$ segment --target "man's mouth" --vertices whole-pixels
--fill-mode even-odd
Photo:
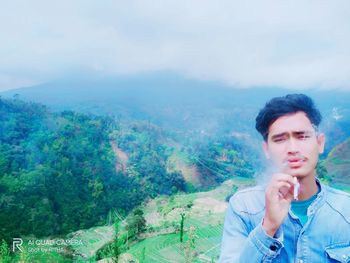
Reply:
[[[303,164],[306,160],[303,158],[291,158],[287,160],[287,163],[290,168],[297,168],[303,165]]]

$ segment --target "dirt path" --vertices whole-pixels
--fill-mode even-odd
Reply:
[[[126,165],[128,161],[128,157],[126,153],[124,152],[119,148],[118,147],[115,141],[111,141],[111,145],[114,153],[117,158],[115,166],[116,172],[121,171],[125,172],[126,170],[127,165]]]

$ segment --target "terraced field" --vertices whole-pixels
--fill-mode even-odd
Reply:
[[[227,205],[224,198],[239,188],[252,184],[253,180],[248,180],[241,178],[228,181],[212,191],[189,194],[178,195],[172,198],[167,198],[161,197],[151,201],[145,208],[146,216],[149,225],[160,228],[166,226],[180,224],[180,213],[185,213],[184,229],[185,231],[183,244],[180,241],[180,235],[179,231],[168,234],[161,234],[157,236],[147,238],[131,247],[126,253],[133,255],[135,261],[147,263],[162,262],[166,263],[171,262],[178,263],[185,262],[185,248],[187,244],[188,236],[188,231],[190,227],[194,228],[194,246],[192,251],[195,255],[194,262],[216,262],[219,255],[224,217]]]
[[[75,232],[70,235],[72,239],[73,238],[77,240],[81,240],[83,244],[72,245],[72,249],[74,250],[76,255],[74,258],[75,262],[86,262],[86,260],[93,258],[98,249],[108,242],[112,241],[114,236],[114,231],[112,226],[103,226],[101,227],[97,227],[86,230],[80,231]]]
[[[175,262],[173,263],[185,262],[184,247],[188,238],[185,234],[184,242],[180,243],[179,233],[173,234],[162,235],[155,237],[146,239],[132,247],[128,252],[136,257],[138,260],[142,261],[143,251],[144,249],[144,258],[143,262],[147,263],[148,262]],[[201,228],[196,228],[195,235],[195,246],[193,250],[196,254],[196,262],[209,262],[213,259],[215,262],[219,254],[220,244],[222,229],[222,224],[214,227],[209,226]]]

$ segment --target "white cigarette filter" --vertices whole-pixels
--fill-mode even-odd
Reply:
[[[294,193],[293,191],[294,196],[294,200],[298,200],[298,196],[299,192],[300,184],[295,176],[294,178],[293,176],[294,186]]]

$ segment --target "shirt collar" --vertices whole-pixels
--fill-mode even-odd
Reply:
[[[319,193],[318,193],[316,198],[311,204],[309,207],[308,211],[308,215],[310,215],[314,213],[317,210],[325,203],[326,194],[327,189],[326,189],[325,185],[322,184],[318,178],[314,178],[316,179],[316,182],[319,188]]]

